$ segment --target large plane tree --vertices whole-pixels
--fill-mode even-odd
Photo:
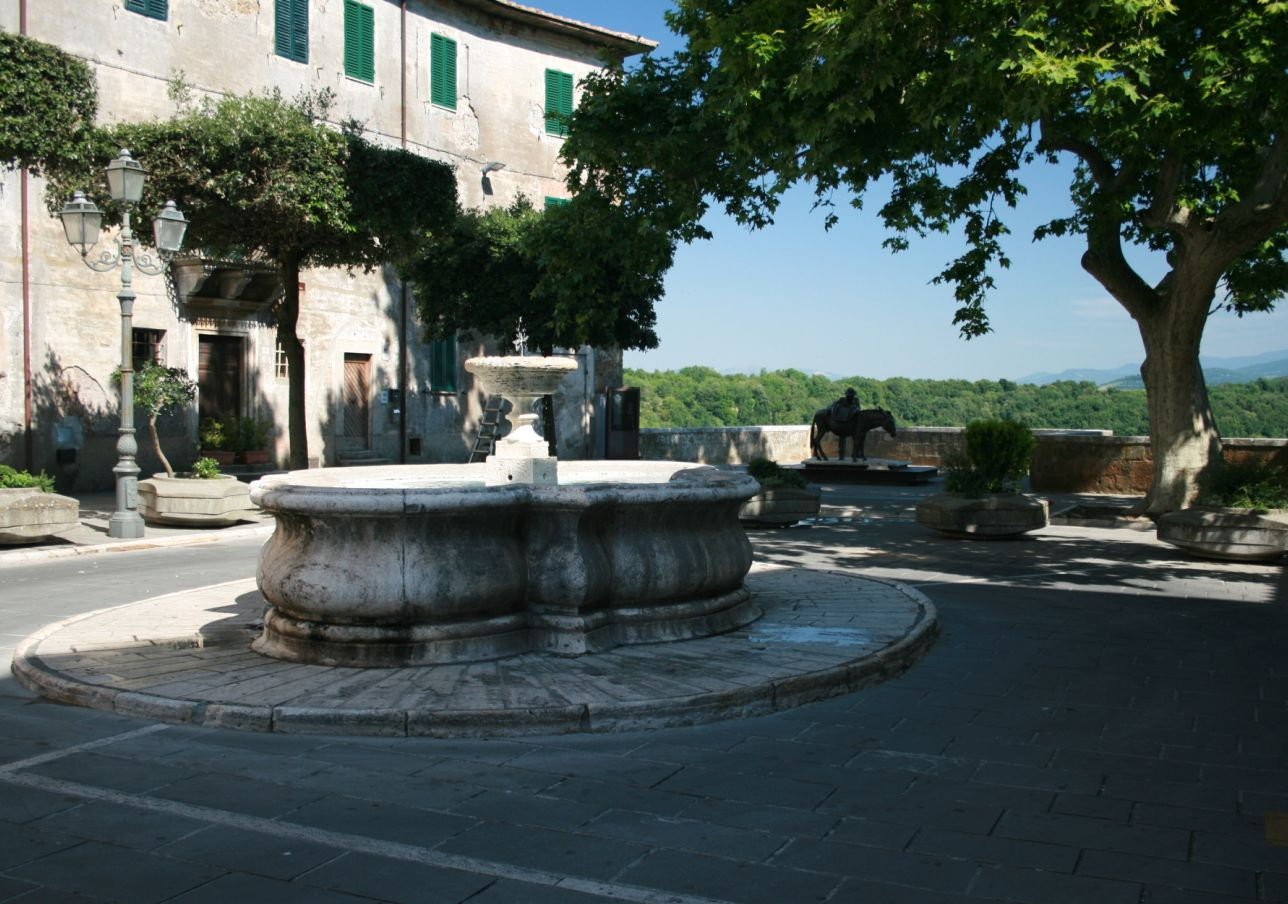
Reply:
[[[858,207],[878,179],[888,178],[893,191],[878,209],[896,251],[926,233],[961,230],[965,251],[933,278],[953,287],[958,306],[955,319],[966,339],[990,330],[984,303],[998,269],[1006,266],[1007,212],[1018,200],[1031,167],[1072,160],[1072,214],[1039,227],[1035,237],[1076,234],[1084,243],[1081,264],[1135,320],[1142,340],[1155,478],[1142,507],[1152,514],[1184,507],[1195,495],[1197,474],[1221,449],[1198,356],[1205,325],[1216,311],[1269,311],[1288,284],[1288,2],[1264,0],[679,0],[669,22],[689,43],[673,56],[590,76],[566,146],[573,188],[593,186],[684,239],[703,235],[699,219],[713,200],[745,224],[767,226],[785,189],[804,179],[826,206],[839,196]],[[1159,257],[1163,278],[1151,282],[1133,261]]]

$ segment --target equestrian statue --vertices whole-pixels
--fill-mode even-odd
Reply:
[[[891,437],[896,437],[896,426],[892,413],[883,409],[860,409],[856,398],[855,389],[849,388],[845,395],[828,407],[817,410],[812,419],[810,431],[810,446],[813,456],[824,461],[828,460],[821,447],[822,436],[827,433],[834,433],[838,438],[838,459],[844,459],[846,438],[852,439],[852,461],[866,460],[864,449],[867,433],[873,429],[882,428]]]

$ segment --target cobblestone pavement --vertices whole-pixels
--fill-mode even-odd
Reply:
[[[8,678],[0,680],[0,901],[365,902],[854,902],[948,904],[989,901],[1184,904],[1243,901],[1288,902],[1288,589],[1281,565],[1219,564],[1188,558],[1139,530],[1055,526],[1026,541],[986,543],[942,540],[911,523],[920,489],[827,487],[824,516],[808,526],[752,533],[760,562],[902,581],[926,595],[938,609],[942,635],[924,658],[901,677],[853,693],[767,716],[653,731],[467,740],[281,735],[162,724],[39,700]],[[100,556],[99,575],[136,561],[188,563],[214,550],[190,544],[161,552]],[[39,581],[23,581],[28,597],[0,608],[15,621],[40,610]],[[0,560],[0,597],[18,574]],[[223,579],[247,578],[254,570],[251,550],[241,571]]]

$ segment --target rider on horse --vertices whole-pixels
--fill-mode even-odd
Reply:
[[[837,399],[831,406],[831,416],[833,423],[842,424],[851,420],[858,414],[860,408],[855,389],[847,388],[845,395]]]

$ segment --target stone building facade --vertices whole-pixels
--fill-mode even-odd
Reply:
[[[199,94],[226,95],[277,89],[287,98],[325,87],[335,93],[332,121],[358,120],[379,143],[406,148],[454,166],[463,207],[506,206],[522,193],[537,204],[566,195],[559,155],[562,138],[547,113],[575,102],[579,81],[608,57],[643,53],[655,46],[646,40],[551,15],[508,0],[0,0],[0,27],[57,46],[87,62],[97,79],[101,122],[167,118],[177,109],[168,89],[177,77]],[[117,402],[110,376],[120,360],[119,273],[95,273],[82,264],[45,208],[43,182],[23,171],[0,174],[0,461],[53,474],[63,490],[107,488],[116,454]],[[299,334],[305,343],[310,458],[328,466],[352,457],[412,462],[465,461],[485,397],[461,365],[466,357],[489,349],[485,342],[424,342],[413,291],[392,273],[317,269],[302,274]],[[162,276],[135,275],[134,354],[187,370],[201,384],[200,407],[162,425],[167,453],[181,464],[196,455],[198,412],[269,419],[274,425],[270,450],[278,461],[286,454],[287,385],[269,308],[276,275],[243,270],[193,255]],[[596,456],[601,392],[620,380],[620,356],[581,348],[581,367],[560,389],[560,455],[572,458]],[[140,464],[145,476],[157,465],[145,441],[140,443]]]

